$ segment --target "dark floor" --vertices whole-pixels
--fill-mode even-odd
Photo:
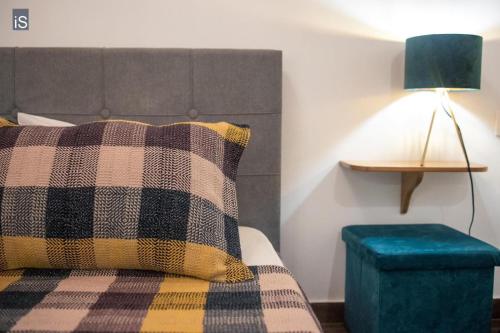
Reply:
[[[346,329],[342,323],[321,323],[324,331],[324,333],[348,333],[347,329]],[[500,333],[500,321],[495,320],[492,322],[492,326],[491,333]]]
[[[324,331],[324,333],[346,333],[348,332],[342,323],[322,323],[322,327]]]
[[[492,322],[492,326],[491,333],[499,333],[500,331],[500,319],[493,319]]]

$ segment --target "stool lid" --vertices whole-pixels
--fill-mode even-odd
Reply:
[[[351,250],[380,269],[385,270],[424,269],[472,268],[497,266],[500,261],[500,253],[497,248],[449,227],[439,224],[409,224],[405,225],[363,225],[347,226],[342,229],[342,238]]]

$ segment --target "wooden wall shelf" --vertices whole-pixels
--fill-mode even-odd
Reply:
[[[401,186],[401,199],[400,210],[401,214],[407,213],[411,197],[415,189],[421,182],[425,172],[468,172],[466,162],[446,162],[426,161],[424,166],[420,166],[419,161],[410,161],[404,162],[394,161],[340,161],[340,164],[344,167],[354,171],[367,172],[401,173],[402,177]],[[489,167],[479,164],[471,163],[471,172],[486,172]]]

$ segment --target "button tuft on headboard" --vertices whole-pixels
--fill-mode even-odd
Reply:
[[[192,109],[188,111],[188,116],[192,119],[194,120],[195,119],[199,116],[199,114],[198,110],[194,109]]]
[[[108,109],[105,108],[101,110],[100,114],[103,119],[107,119],[109,118],[111,113],[109,109]]]

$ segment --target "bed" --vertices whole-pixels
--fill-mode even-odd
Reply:
[[[86,123],[98,120],[121,119],[161,124],[183,121],[225,121],[248,124],[252,129],[252,139],[241,160],[237,180],[242,259],[256,277],[251,281],[232,283],[213,282],[161,272],[133,270],[25,269],[0,271],[0,331],[25,332],[282,332],[316,332],[321,330],[306,298],[298,284],[278,257],[279,245],[281,121],[281,51],[268,50],[146,49],[27,48],[0,48],[0,116],[15,117],[18,111],[75,123]]]

